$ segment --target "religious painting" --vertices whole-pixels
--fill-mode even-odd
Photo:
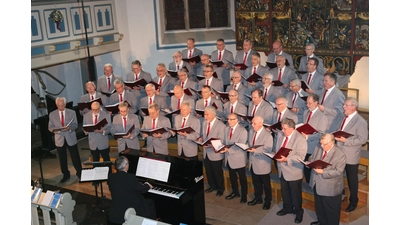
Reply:
[[[236,35],[236,44],[238,49],[242,49],[243,44],[243,40],[247,39],[252,40],[253,40],[253,13],[245,12],[237,12],[236,15],[237,20],[236,21],[236,30],[237,28]]]

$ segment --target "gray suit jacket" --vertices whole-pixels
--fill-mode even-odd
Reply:
[[[203,121],[202,126],[201,136],[203,141],[207,140],[209,138],[217,138],[221,140],[224,140],[225,125],[219,120],[216,117],[213,125],[210,130],[210,132],[208,136],[206,135],[208,126],[208,123],[205,121]],[[208,148],[203,146],[203,158],[205,159],[207,155],[208,157],[211,161],[216,161],[224,159],[224,155],[219,153],[216,153],[211,145],[210,144]]]
[[[237,90],[238,92],[238,98],[239,102],[240,102],[246,106],[248,106],[250,99],[244,95],[246,94],[251,96],[251,90],[244,85],[241,82]],[[227,85],[226,92],[228,92],[233,89],[234,85],[232,84],[228,86]]]
[[[216,90],[220,92],[224,92],[223,83],[220,79],[213,77],[210,84],[209,85],[211,88]],[[202,79],[202,80],[198,82],[198,86],[200,90],[201,90],[201,89],[205,84],[206,86],[206,79]]]
[[[283,96],[286,96],[287,93],[292,90],[289,89],[290,83],[291,80],[297,78],[297,76],[294,70],[294,69],[291,68],[287,66],[286,65],[281,78],[281,82],[288,85],[287,89],[282,86],[275,86],[279,89],[280,89]],[[270,72],[273,76],[273,81],[278,80],[279,70],[279,69],[280,68],[276,67],[272,69],[271,68]]]
[[[153,103],[158,105],[160,109],[163,109],[167,107],[166,102],[164,97],[156,95],[154,95],[154,99]],[[140,114],[143,115],[143,113],[141,108],[148,108],[149,104],[149,98],[150,97],[146,96],[140,99]],[[160,112],[161,115],[165,115],[165,113],[161,111]],[[148,116],[147,114],[146,116]]]
[[[301,57],[299,66],[298,70],[301,71],[307,71],[307,69],[308,57],[306,55]],[[325,70],[323,62],[323,60],[319,57],[314,54],[315,55],[311,58],[315,58],[319,61],[317,69],[318,73],[323,74],[325,74]],[[307,72],[306,74],[303,75],[307,75]]]
[[[122,115],[118,114],[113,117],[113,120],[111,130],[111,134],[113,135],[116,133],[125,133],[133,126],[135,126],[132,132],[131,133],[131,137],[129,138],[121,138],[117,140],[118,144],[118,152],[125,150],[125,145],[129,148],[131,149],[140,150],[140,146],[138,137],[139,133],[140,126],[138,116],[134,114],[129,114],[127,119],[126,130],[124,129]]]
[[[193,68],[190,64],[190,63],[183,61],[181,62],[183,62],[182,67],[179,68],[182,69],[183,67],[187,67],[186,68],[188,72],[188,76],[189,78],[193,78],[194,76],[194,72]],[[174,71],[178,71],[177,66],[174,60],[173,62],[169,63],[168,70]],[[176,79],[178,78],[173,78]]]
[[[327,116],[328,120],[328,131],[326,132],[332,132],[336,131],[342,115],[343,113],[343,106],[345,98],[342,92],[336,87],[334,87],[332,91],[325,99],[322,105],[325,107],[324,110],[324,114]],[[320,97],[320,102],[322,101],[323,93]]]
[[[317,70],[312,77],[310,81],[309,87],[314,91],[314,93],[321,97],[324,91],[323,80],[324,75],[323,74],[318,72],[318,70]],[[301,80],[307,83],[309,77],[309,73],[305,73],[307,74],[303,74]]]
[[[101,94],[100,92],[96,92],[95,97],[96,95],[95,99],[96,98],[100,97],[102,102],[102,103],[101,107],[104,112],[105,110],[104,106],[108,101],[106,96]],[[78,102],[89,102],[91,101],[90,94],[86,93],[88,94],[85,94],[80,97],[80,101]],[[83,111],[79,111],[81,112],[81,115],[83,115]]]
[[[269,101],[275,103],[276,99],[281,96],[282,96],[282,92],[281,89],[272,85],[268,88],[268,91],[265,99],[263,100]],[[265,93],[265,88],[262,84],[258,86],[254,89],[262,89],[263,91],[263,98]]]
[[[97,83],[97,88],[96,90],[100,92],[110,92],[115,89],[114,88],[113,82],[117,79],[123,80],[121,76],[118,76],[113,74],[111,75],[110,86],[110,91],[108,90],[107,77],[104,75],[98,78]],[[110,97],[108,97],[105,95],[104,94],[105,98],[106,96],[107,102],[102,103],[105,105],[112,104],[111,102],[110,104]]]
[[[110,115],[106,112],[102,111],[100,111],[98,118],[98,122],[99,122],[105,118],[107,120],[107,124],[103,127],[103,133],[89,132],[88,135],[89,146],[91,150],[97,150],[95,149],[103,150],[109,147],[109,143],[108,134],[110,133],[111,127],[111,119]],[[83,120],[83,125],[93,125],[94,117],[91,111],[90,111],[84,115]]]
[[[292,149],[292,151],[287,157],[287,162],[279,163],[278,161],[278,169],[279,177],[283,175],[286,181],[293,181],[302,179],[303,173],[304,164],[297,159],[304,159],[307,152],[307,143],[304,137],[298,132],[294,130],[291,137],[287,143],[286,148]],[[282,145],[285,139],[285,137],[282,132],[279,132],[277,136],[277,143],[275,147],[275,152],[278,152]]]
[[[271,158],[264,154],[262,153],[264,152],[268,153],[272,152],[273,140],[272,135],[263,128],[258,132],[261,132],[259,136],[256,138],[255,145],[263,145],[263,147],[257,147],[254,153],[249,153],[249,169],[253,169],[254,173],[258,175],[262,175],[269,174],[271,171]],[[248,142],[249,146],[253,146],[253,142],[254,134],[255,133],[254,129],[250,129],[248,137]]]
[[[138,109],[137,107],[138,103],[137,104],[138,98],[140,96],[136,96],[133,92],[126,91],[125,89],[123,96],[124,101],[127,101],[131,107],[130,106],[129,112],[130,114],[134,114],[136,113]],[[119,102],[119,97],[120,97],[118,93],[113,93],[110,97],[110,104],[115,104]]]
[[[181,104],[186,101],[187,102],[188,102],[191,108],[191,114],[195,116],[196,115],[195,110],[195,103],[193,99],[189,96],[185,94],[183,95],[183,99],[181,99],[180,104]],[[175,95],[173,95],[172,97],[171,95],[171,100],[170,109],[173,111],[178,109],[178,101]]]
[[[164,97],[166,101],[166,105],[170,105],[170,97],[168,93],[168,91],[173,90],[174,86],[176,82],[176,79],[168,75],[166,75],[163,80],[162,87],[161,85],[160,92],[160,96]],[[153,78],[152,82],[153,81],[158,84],[159,82],[159,78],[158,76],[154,78]]]
[[[195,66],[193,66],[193,70],[194,74],[193,75],[190,79],[192,79],[193,80],[198,73],[198,71],[201,66],[201,62],[198,63],[197,62]],[[192,57],[199,56],[201,57],[203,54],[202,50],[200,50],[196,48],[194,48],[192,52]],[[186,47],[186,49],[182,50],[182,58],[188,58],[189,52],[189,51]]]
[[[147,83],[151,81],[152,79],[152,78],[151,74],[142,70],[141,70],[139,74],[138,79],[139,79],[143,78]],[[146,92],[144,87],[140,87],[142,88],[140,90],[136,90],[132,89],[130,91],[134,93],[135,93],[136,96],[140,96],[139,98],[146,96]],[[134,72],[129,72],[126,77],[126,81],[136,81],[136,76],[132,73]]]
[[[190,88],[197,90],[198,90],[198,83],[190,79],[187,79],[187,80],[184,85],[184,89],[189,89],[189,90],[192,94],[192,96],[188,96],[191,98],[195,100],[197,100],[198,96],[194,91],[190,90]],[[174,85],[180,85],[181,87],[181,84],[180,80],[177,80],[176,84]]]
[[[73,118],[73,122],[70,125],[70,130],[65,132],[53,131],[55,129],[62,128],[61,121],[58,109],[53,111],[49,114],[49,120],[48,129],[49,131],[54,133],[54,138],[56,147],[62,147],[64,144],[65,139],[67,143],[70,146],[77,144],[77,139],[75,130],[78,128],[78,123],[75,111],[66,108],[64,112],[65,113],[64,118],[64,125],[67,125]]]
[[[183,150],[185,156],[190,157],[197,156],[198,152],[198,145],[194,142],[192,141],[196,141],[200,136],[200,120],[194,116],[190,114],[188,118],[185,122],[185,127],[191,127],[195,132],[190,133],[186,137],[178,134],[175,135],[177,135],[178,155],[181,155]],[[174,126],[174,128],[177,129],[182,128],[183,119],[181,115],[180,114],[175,117]]]
[[[281,121],[285,118],[288,118],[294,120],[295,124],[299,123],[298,122],[298,118],[296,114],[287,108],[286,110],[281,117],[280,121]],[[276,110],[274,110],[273,113],[273,121],[271,125],[276,123],[278,122],[279,112]]]
[[[254,116],[260,116],[264,119],[264,123],[267,124],[273,124],[273,115],[274,109],[269,103],[265,101],[260,101],[262,102],[258,105]],[[252,116],[254,105],[253,101],[250,101],[248,108],[247,114],[248,116]]]
[[[344,128],[343,131],[353,134],[354,136],[347,138],[345,143],[337,141],[337,146],[341,148],[344,152],[346,156],[346,163],[354,165],[355,164],[359,164],[362,149],[362,145],[365,144],[368,138],[368,125],[366,121],[362,116],[357,113],[348,123]],[[341,125],[343,122],[345,116],[343,113],[341,116],[336,130],[339,130]]]
[[[315,185],[317,194],[323,196],[336,196],[342,193],[344,186],[344,181],[343,176],[346,163],[346,157],[342,149],[336,146],[334,146],[329,152],[326,156],[323,161],[333,164],[325,168],[322,174],[317,174],[313,169],[311,170],[310,181],[309,185],[313,189]],[[308,161],[311,162],[321,159],[323,155],[323,150],[319,145],[315,149],[313,154],[309,157]]]
[[[256,73],[260,76],[260,80],[258,82],[257,81],[255,86],[251,86],[248,81],[244,80],[250,77],[254,72],[254,67],[252,66],[249,67],[245,70],[244,75],[244,79],[242,76],[242,83],[247,87],[250,89],[250,93],[252,91],[259,86],[262,86],[262,84],[261,80],[263,75],[269,71],[268,67],[264,67],[260,63],[256,69]]]
[[[167,155],[169,154],[168,145],[168,139],[171,135],[170,131],[165,133],[163,133],[161,138],[155,138],[152,136],[148,136],[147,139],[147,151],[149,152],[153,152],[153,150],[157,153]],[[169,119],[163,116],[159,115],[158,120],[155,126],[155,128],[160,128],[162,127],[171,128],[171,123]],[[149,116],[145,116],[143,122],[142,129],[149,130],[153,129],[152,128],[152,120]]]
[[[228,151],[222,154],[225,154],[225,165],[229,162],[229,166],[233,169],[243,168],[246,166],[247,162],[247,152],[242,150],[241,148],[235,145],[231,146]],[[235,129],[230,140],[230,137],[229,139],[231,127],[227,126],[225,127],[224,138],[223,143],[226,145],[237,143],[247,144],[248,135],[247,131],[244,127],[239,124],[238,124]]]
[[[222,60],[223,62],[228,64],[229,65],[227,68],[223,67],[214,67],[214,71],[221,75],[222,79],[221,79],[224,85],[229,85],[230,83],[230,69],[234,67],[231,63],[234,62],[233,53],[230,51],[226,49],[225,48],[224,53],[222,56]],[[212,52],[211,56],[211,60],[214,61],[218,61],[218,50],[216,50]]]
[[[291,55],[283,51],[282,50],[282,55],[288,60],[289,64],[289,66],[293,69],[294,69],[294,65],[293,60]],[[268,55],[267,62],[276,62],[276,56],[274,52],[272,52]]]
[[[286,98],[288,101],[288,107],[291,108],[298,108],[297,114],[298,120],[300,123],[303,119],[303,117],[304,111],[308,109],[308,108],[305,101],[300,97],[303,97],[308,96],[308,93],[301,89],[300,88],[300,93],[302,96],[298,95],[300,94],[298,92],[297,95],[295,102],[292,105],[294,93],[291,91],[290,91],[286,94]]]
[[[234,61],[235,64],[242,64],[245,56],[244,50],[240,50],[238,51],[237,52]],[[251,67],[252,63],[251,62],[251,54],[255,51],[251,49],[248,52],[247,57],[246,55],[246,60],[245,64],[247,67]],[[239,71],[243,76],[245,71],[245,70],[239,70]]]
[[[234,113],[238,113],[243,115],[247,115],[247,107],[241,103],[239,102],[237,102],[236,106],[234,109]],[[224,103],[223,108],[223,117],[221,117],[225,120],[227,120],[228,117],[231,112],[231,104],[228,100],[228,102]],[[240,116],[238,116],[239,120],[239,124],[244,127],[246,127],[249,125],[246,119]]]
[[[307,154],[312,154],[315,148],[319,143],[319,139],[321,135],[327,131],[328,127],[328,120],[324,113],[322,112],[318,109],[316,109],[316,110],[311,117],[308,123],[315,129],[319,132],[312,134],[311,134],[307,136],[307,143],[308,147]],[[304,125],[307,121],[310,111],[307,109],[303,114],[303,118],[301,121]]]

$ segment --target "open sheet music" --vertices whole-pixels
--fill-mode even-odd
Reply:
[[[86,169],[82,170],[81,181],[86,181],[103,180],[107,180],[108,178],[109,167],[96,167],[92,169]]]
[[[170,162],[167,162],[148,158],[140,157],[138,161],[136,173],[136,176],[145,177],[143,178],[148,178],[164,182],[167,182],[168,180],[171,164]]]

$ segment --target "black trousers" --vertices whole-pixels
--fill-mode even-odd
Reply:
[[[223,160],[212,161],[208,158],[208,154],[204,160],[204,164],[206,172],[208,183],[210,186],[212,188],[222,192],[225,190],[223,177],[223,173],[222,166]]]
[[[262,196],[264,190],[265,194],[264,202],[271,202],[272,200],[272,192],[270,178],[270,174],[258,175],[254,173],[253,168],[251,168],[252,180],[254,188],[255,194],[254,192],[255,198],[255,200],[260,201],[262,201]]]
[[[67,149],[68,149],[70,154],[71,160],[76,171],[76,175],[80,178],[81,177],[82,167],[80,156],[77,146],[77,144],[70,146],[67,143],[65,139],[64,141],[64,145],[61,147],[57,147],[57,152],[59,160],[60,166],[61,171],[65,178],[66,177],[70,177],[70,172],[68,169]]]
[[[350,192],[350,198],[349,198],[351,206],[352,205],[357,206],[358,202],[358,168],[359,164],[354,165],[346,164],[345,168],[346,174],[347,179]]]
[[[303,171],[307,184],[309,184],[311,172],[311,168],[309,168],[305,166],[304,167]],[[306,154],[304,161],[307,161],[309,157],[311,154]]]
[[[341,202],[341,198],[342,194],[340,193],[339,195],[333,196],[322,196],[317,194],[316,190],[316,186],[315,185],[313,189],[314,193],[314,199],[317,218],[318,222],[322,225],[339,225],[340,223]]]
[[[110,149],[108,146],[108,148],[101,150],[100,151],[97,147],[96,150],[91,150],[91,152],[93,157],[93,161],[100,161],[100,154],[103,159],[103,161],[110,161],[110,157],[109,155]]]
[[[246,174],[245,171],[245,167],[236,169],[232,169],[229,165],[229,160],[227,163],[230,180],[232,189],[232,192],[236,194],[239,194],[238,181],[238,175],[241,188],[241,196],[243,197],[247,196],[248,191]]]
[[[280,177],[283,205],[283,209],[287,211],[291,211],[293,210],[296,215],[299,214],[303,214],[304,211],[302,207],[302,179],[297,180],[293,181],[286,181],[283,175]]]

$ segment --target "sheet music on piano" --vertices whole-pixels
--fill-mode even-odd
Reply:
[[[142,157],[140,157],[137,165],[136,176],[145,177],[143,178],[148,178],[160,181],[167,182],[168,180],[171,163]]]

